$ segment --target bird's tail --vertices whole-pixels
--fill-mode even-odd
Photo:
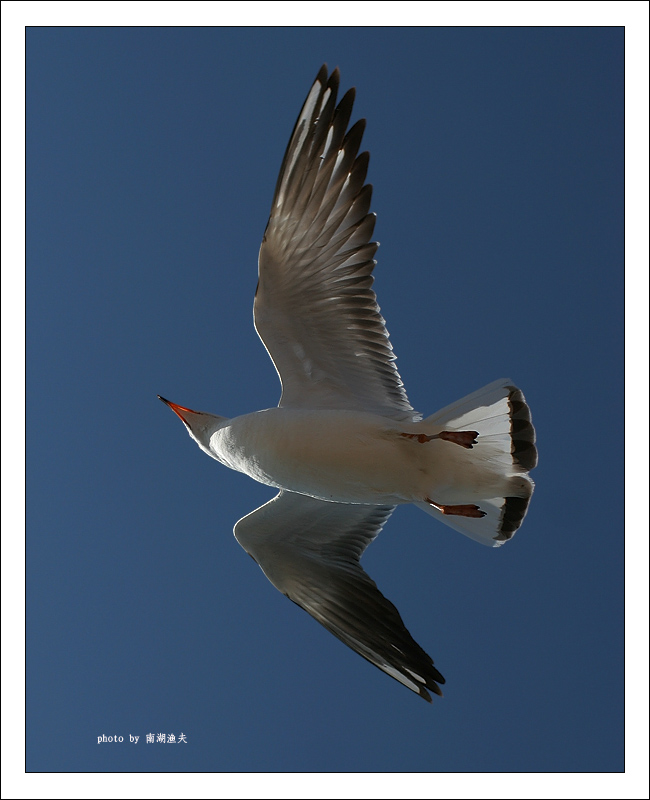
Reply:
[[[437,506],[422,502],[415,504],[441,521],[478,542],[494,547],[499,546],[512,537],[521,524],[527,511],[534,485],[528,474],[537,464],[536,438],[529,408],[521,391],[508,379],[501,379],[486,386],[439,411],[422,421],[421,425],[449,432],[472,431],[477,432],[476,442],[468,451],[460,447],[449,452],[463,460],[476,476],[475,486],[501,486],[500,496],[489,496],[496,492],[486,488],[484,497],[471,497],[483,514],[477,517],[457,511],[471,506]]]

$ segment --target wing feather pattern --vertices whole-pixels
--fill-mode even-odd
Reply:
[[[237,522],[234,532],[239,543],[257,562],[273,585],[305,610],[334,635],[373,664],[429,702],[431,692],[442,695],[439,685],[445,681],[425,651],[411,637],[394,605],[384,597],[359,563],[362,553],[378,534],[394,509],[390,506],[372,506],[331,503],[282,490],[275,498]]]
[[[282,383],[281,406],[375,411],[400,420],[420,419],[408,400],[372,286],[377,243],[371,241],[376,215],[369,212],[373,187],[365,182],[369,158],[368,152],[358,154],[366,122],[361,119],[348,130],[355,93],[351,88],[336,106],[339,83],[338,69],[328,77],[325,64],[320,70],[296,122],[281,166],[270,217],[259,254],[259,279],[254,308],[255,326],[275,365]]]

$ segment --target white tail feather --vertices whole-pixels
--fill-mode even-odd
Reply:
[[[445,513],[427,503],[415,503],[421,508],[447,525],[479,542],[492,547],[499,546],[512,537],[521,524],[526,513],[534,485],[527,473],[537,464],[537,451],[535,445],[535,434],[528,406],[522,393],[509,379],[501,379],[486,386],[424,419],[421,424],[423,428],[452,431],[478,431],[477,442],[470,451],[459,451],[458,455],[470,458],[473,465],[485,470],[485,486],[494,485],[493,477],[503,485],[503,496],[476,498],[476,494],[467,500],[477,504],[485,514],[481,519]]]

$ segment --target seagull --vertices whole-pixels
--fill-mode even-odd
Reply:
[[[274,498],[236,522],[233,535],[259,566],[272,584],[353,650],[428,702],[445,681],[430,657],[412,638],[395,606],[382,594],[360,564],[362,554],[383,528],[397,505],[410,503],[484,546],[497,547],[512,538],[525,517],[534,485],[528,474],[537,462],[534,427],[523,393],[508,379],[498,380],[426,418],[412,408],[397,369],[389,336],[372,287],[377,242],[371,241],[376,217],[370,210],[372,185],[365,183],[370,154],[359,151],[366,120],[349,125],[356,90],[350,89],[337,104],[340,75],[323,65],[308,93],[285,152],[259,256],[259,279],[254,301],[254,325],[276,368],[283,388],[278,407],[229,418],[186,408],[158,396],[183,422],[190,436],[205,453],[228,467],[279,490]]]

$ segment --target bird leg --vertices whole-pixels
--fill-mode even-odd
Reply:
[[[433,435],[427,435],[422,433],[418,434],[412,433],[407,433],[401,432],[400,436],[411,439],[416,439],[420,443],[425,443],[434,439],[439,438],[439,434]]]
[[[467,449],[472,449],[479,434],[477,431],[443,431],[438,434],[432,435],[409,433],[400,433],[401,436],[406,438],[415,439],[420,443],[425,443],[435,439],[439,439],[455,443]]]
[[[425,501],[445,515],[453,515],[474,518],[481,518],[486,516],[486,512],[482,511],[476,504],[456,505],[445,505],[437,504],[429,498],[425,496]]]

